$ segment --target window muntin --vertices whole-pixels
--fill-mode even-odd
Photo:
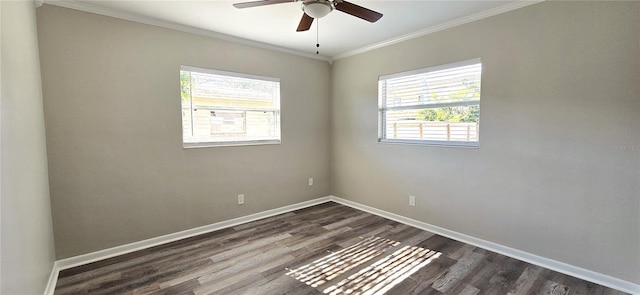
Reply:
[[[381,76],[378,83],[379,103],[379,142],[411,143],[462,146],[478,146],[479,138],[481,67],[480,58],[461,62],[396,74]]]
[[[183,135],[183,147],[190,147],[263,144],[281,143],[280,127],[280,86],[279,79],[259,76],[182,66],[180,73]]]

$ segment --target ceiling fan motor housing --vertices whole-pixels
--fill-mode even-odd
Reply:
[[[311,17],[316,19],[321,18],[325,16],[331,12],[334,8],[332,2],[328,0],[305,0],[302,4],[302,9],[305,13]]]

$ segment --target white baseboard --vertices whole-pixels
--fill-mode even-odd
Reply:
[[[443,228],[382,210],[351,201],[333,196],[330,196],[330,200],[353,208],[373,214],[392,220],[418,228],[446,237],[475,246],[507,256],[555,271],[618,290],[632,294],[640,294],[640,285],[603,274],[561,262],[543,257],[488,241]]]
[[[55,261],[44,295],[53,295],[60,271],[82,265],[137,251],[164,244],[226,228],[269,217],[328,202],[331,200],[328,196],[269,210],[220,222],[161,236],[136,242],[81,255]]]
[[[59,270],[58,266],[58,262],[57,261],[53,264],[51,273],[47,284],[45,290],[44,295],[53,295],[55,290],[56,285],[58,278]]]
[[[249,222],[284,213],[324,203],[331,200],[328,196],[319,198],[278,208],[215,223],[153,238],[110,248],[90,253],[59,260],[56,262],[58,270],[62,270],[117,256],[183,239],[226,228]]]
[[[632,294],[640,294],[640,285],[599,273],[557,261],[470,236],[406,217],[375,208],[351,201],[333,196],[328,196],[265,211],[216,223],[149,239],[81,255],[60,260],[55,262],[44,295],[52,295],[55,289],[59,271],[70,268],[152,247],[249,222],[332,201],[338,203],[392,220],[488,250],[546,268],[605,286]]]

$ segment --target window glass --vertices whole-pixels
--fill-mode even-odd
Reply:
[[[479,137],[481,64],[479,59],[467,61],[412,71],[383,76],[379,78],[379,141],[384,142],[413,143],[447,145],[478,146]]]
[[[183,137],[183,146],[188,147],[230,145],[264,144],[279,143],[281,139],[280,134],[280,86],[279,79],[259,76],[182,66],[180,73]]]

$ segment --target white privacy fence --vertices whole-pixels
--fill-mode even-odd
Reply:
[[[418,140],[449,141],[478,141],[479,133],[479,124],[474,122],[457,122],[453,123],[412,120],[400,120],[386,123],[386,131],[387,139]]]

